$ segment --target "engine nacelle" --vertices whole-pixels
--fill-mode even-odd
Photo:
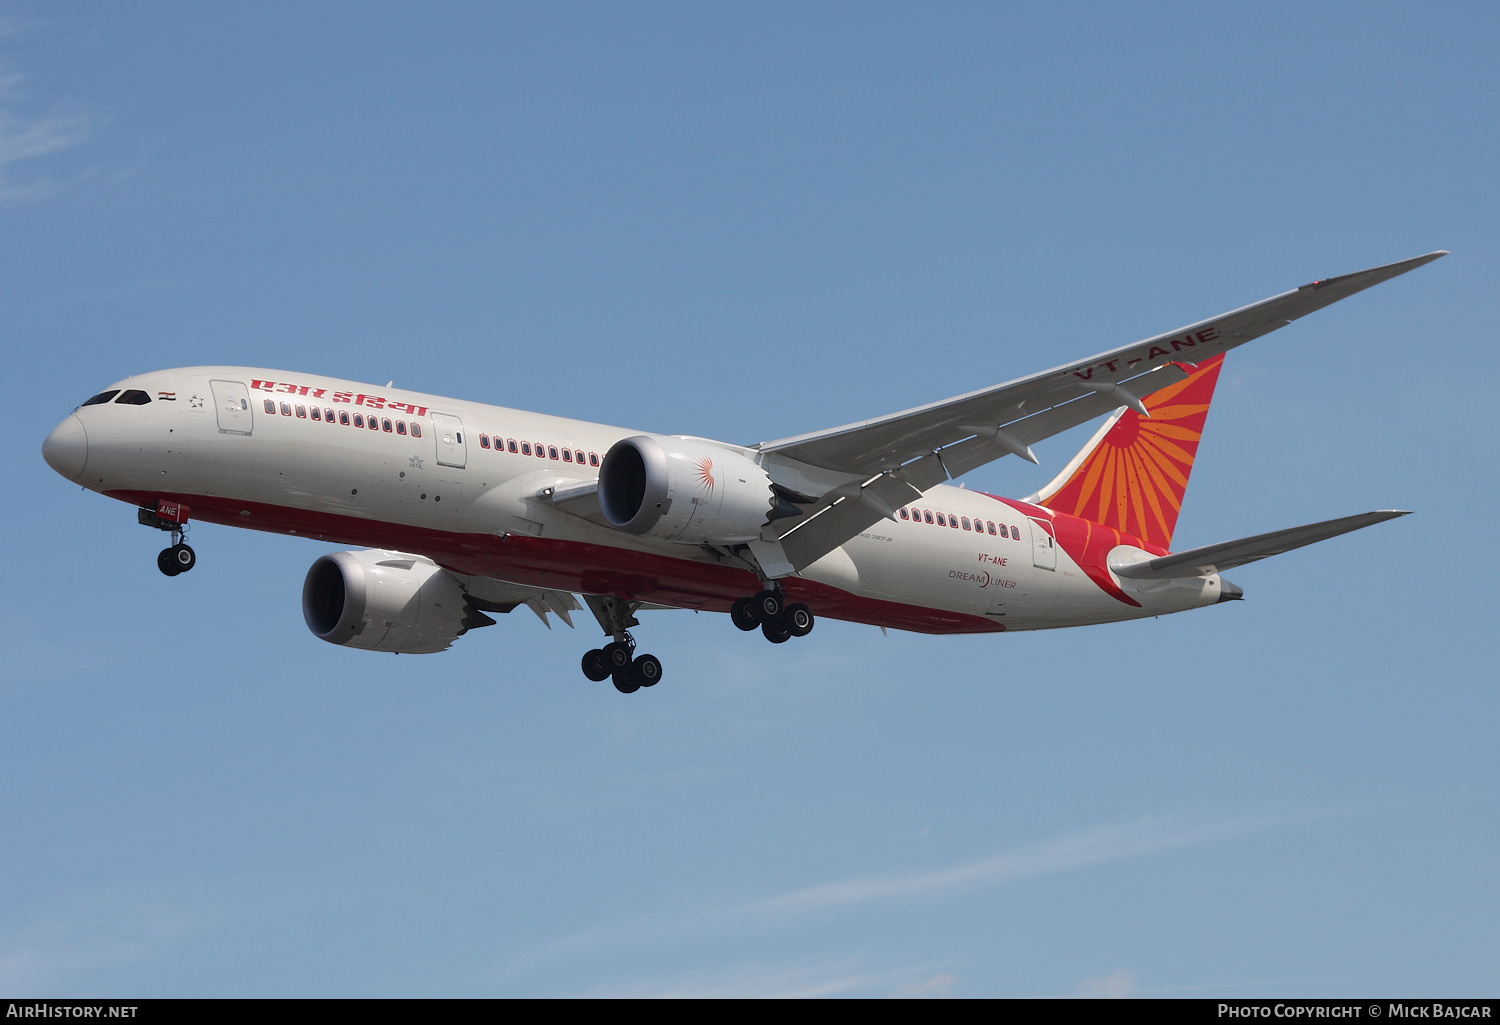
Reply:
[[[431,653],[445,650],[469,627],[470,610],[464,591],[453,577],[426,558],[392,551],[343,551],[319,558],[310,569],[304,583],[302,603],[305,621],[313,634],[330,643],[362,649],[399,653]]]
[[[642,435],[620,440],[605,454],[600,471],[598,495],[603,516],[615,527],[630,534],[689,544],[738,544],[758,537],[776,501],[769,476],[760,466],[737,452],[712,442],[688,438]]]

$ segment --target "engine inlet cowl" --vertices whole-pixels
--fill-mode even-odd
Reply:
[[[613,526],[628,533],[645,535],[671,507],[671,494],[666,453],[654,437],[639,436],[618,441],[606,452],[601,465],[598,495],[602,512]]]
[[[724,445],[695,438],[641,435],[617,441],[606,454],[601,465],[598,494],[602,513],[613,527],[634,535],[689,544],[737,544],[759,537],[775,503],[770,478],[752,459]]]
[[[302,602],[305,621],[313,635],[334,644],[362,649],[401,653],[430,653],[445,650],[466,629],[470,612],[463,589],[451,575],[426,558],[392,551],[341,551],[316,560],[304,581]]]

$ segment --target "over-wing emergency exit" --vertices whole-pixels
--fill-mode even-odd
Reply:
[[[332,643],[371,651],[440,652],[462,635],[524,605],[549,626],[587,608],[609,641],[583,655],[583,674],[628,693],[661,680],[662,662],[635,649],[638,611],[672,608],[727,612],[735,626],[779,644],[812,631],[817,616],[930,633],[996,632],[1084,625],[1159,615],[1240,598],[1243,591],[1219,575],[1226,570],[1401,515],[1400,511],[1371,512],[1174,553],[1171,542],[1225,353],[1323,307],[1446,255],[1442,251],[1302,287],[1186,327],[1008,383],[866,421],[754,445],[649,433],[295,372],[237,367],[192,367],[150,373],[120,381],[87,400],[55,428],[43,444],[44,459],[64,478],[137,507],[138,522],[171,534],[157,567],[171,577],[197,564],[184,533],[194,521],[299,535],[360,548],[318,558],[303,581],[303,612],[311,633]],[[1008,455],[1036,462],[1034,443],[1102,416],[1100,430],[1048,486],[1023,499],[1002,498],[946,483]]]

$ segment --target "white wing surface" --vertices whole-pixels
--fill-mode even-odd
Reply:
[[[776,521],[779,537],[790,562],[798,571],[941,482],[1008,454],[1031,458],[1029,445],[1126,405],[1139,408],[1142,399],[1187,376],[1182,366],[1216,356],[1324,307],[1446,255],[1441,251],[1309,284],[1269,299],[1092,357],[1000,385],[873,419],[757,445],[772,466],[780,457],[858,480],[801,504],[805,514]]]

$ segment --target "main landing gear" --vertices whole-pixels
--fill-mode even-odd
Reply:
[[[639,625],[633,614],[640,604],[602,596],[585,596],[585,600],[607,633],[614,637],[613,641],[601,648],[588,651],[582,658],[582,671],[587,678],[597,683],[611,678],[616,689],[622,693],[633,693],[641,688],[654,686],[661,678],[663,670],[660,660],[649,654],[635,655],[636,643],[627,627]]]
[[[615,688],[622,693],[632,693],[641,688],[654,686],[660,679],[663,672],[661,662],[653,654],[634,655],[635,641],[627,631],[621,640],[610,643],[603,648],[590,650],[582,658],[583,673],[588,679],[597,682],[612,678]]]
[[[814,627],[814,617],[809,607],[802,603],[785,604],[783,592],[768,588],[753,597],[746,597],[736,600],[731,607],[731,618],[735,626],[744,631],[751,631],[759,627],[766,639],[773,643],[783,643],[790,638],[806,636]]]
[[[190,571],[196,565],[196,557],[193,549],[185,543],[186,523],[172,521],[147,508],[141,508],[138,515],[138,523],[170,532],[172,545],[160,552],[157,558],[157,566],[164,575],[171,577]],[[186,518],[184,508],[181,514],[182,520]]]

